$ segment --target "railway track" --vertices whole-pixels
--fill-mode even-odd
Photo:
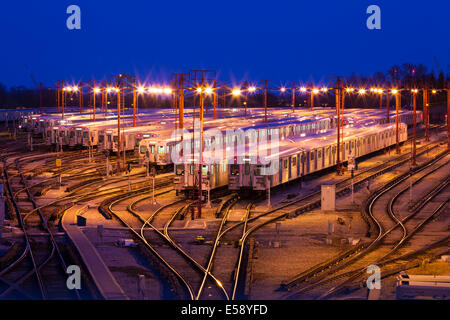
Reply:
[[[126,210],[120,210],[114,209],[119,203],[142,194],[133,194],[129,195],[125,195],[113,201],[109,204],[108,209],[113,216],[122,224],[128,228],[133,234],[145,247],[161,264],[165,268],[161,276],[174,285],[180,288],[184,293],[181,298],[195,300],[195,296],[196,286],[200,285],[201,277],[206,270],[196,261],[172,239],[168,233],[168,229],[177,216],[187,209],[187,205],[183,204],[184,200],[180,200],[163,206],[151,214],[149,218],[145,218],[133,208],[139,203],[147,199],[152,196],[145,196],[139,198],[128,205]],[[164,211],[171,211],[162,231],[152,224],[153,220]],[[215,293],[215,298],[221,298],[222,294],[219,287]],[[176,281],[172,280],[170,276],[174,277]],[[172,289],[176,292],[180,290]],[[167,192],[159,193],[160,195]]]
[[[211,272],[208,268],[203,267],[203,265],[178,244],[176,240],[169,234],[169,229],[177,218],[181,216],[186,217],[186,213],[189,209],[190,204],[184,205],[180,207],[167,217],[165,222],[161,220],[158,222],[157,219],[161,216],[161,212],[174,204],[171,204],[164,206],[157,210],[147,219],[143,219],[141,215],[137,212],[135,208],[138,203],[150,197],[144,197],[143,199],[139,199],[128,206],[128,210],[142,221],[141,234],[145,238],[145,230],[151,229],[174,250],[186,260],[195,270],[197,274],[194,278],[189,277],[189,281],[197,284],[191,286],[195,292],[197,288],[197,294],[193,296],[195,300],[204,299],[229,299],[228,295],[222,284]],[[202,296],[199,292],[203,293],[206,285],[208,289],[207,292]],[[162,227],[162,232],[157,227],[158,223]]]
[[[24,243],[24,247],[22,252],[17,259],[11,262],[7,267],[0,271],[0,278],[7,287],[0,294],[0,298],[17,298],[18,293],[20,298],[63,299],[80,299],[80,293],[76,290],[69,290],[66,286],[67,277],[66,272],[68,266],[62,252],[59,247],[58,242],[52,232],[41,210],[37,209],[36,212],[39,216],[40,222],[39,231],[43,231],[45,235],[38,239],[32,235],[37,229],[26,224],[23,218],[23,214],[20,209],[15,199],[11,184],[9,178],[6,160],[4,160],[4,172],[7,183],[7,188],[20,226],[23,232]],[[14,160],[15,164],[29,201],[35,209],[38,208],[33,195],[28,188],[26,180],[21,170],[19,158]]]
[[[94,189],[83,193],[78,190],[73,192],[67,196],[40,206],[36,202],[31,188],[39,185],[30,185],[22,169],[22,160],[29,164],[34,160],[41,159],[41,156],[33,155],[20,158],[14,156],[11,163],[7,163],[7,157],[3,157],[4,173],[7,183],[9,196],[24,236],[24,244],[23,249],[16,260],[12,261],[6,268],[0,271],[2,287],[1,297],[51,299],[55,298],[62,299],[80,299],[80,294],[75,291],[68,292],[66,285],[67,276],[66,271],[67,265],[66,261],[71,256],[59,247],[58,242],[64,242],[66,237],[54,236],[48,221],[56,213],[61,213],[78,202],[96,198],[120,193],[129,188],[128,183],[123,186],[117,186],[113,189],[99,192]],[[20,209],[24,204],[25,200],[31,205],[31,210]],[[102,186],[109,184],[117,184],[120,179],[103,182]],[[22,184],[21,188],[14,190],[12,186]],[[20,193],[26,193],[26,199],[22,197],[18,200]],[[16,182],[11,184],[11,176],[15,176]],[[166,186],[171,181],[170,177],[165,182]],[[143,182],[138,185],[142,189]],[[41,210],[47,209],[47,214]],[[17,168],[11,168],[15,164]],[[33,292],[32,296],[27,292]],[[126,178],[119,181],[129,180]],[[83,293],[84,297],[89,295]]]
[[[353,281],[364,272],[368,262],[364,264],[364,267],[334,275],[337,271],[363,257],[366,261],[373,260],[375,264],[380,263],[393,253],[411,237],[418,232],[419,228],[407,232],[404,223],[415,215],[418,211],[403,219],[399,219],[394,213],[392,208],[395,201],[398,197],[409,189],[409,186],[394,195],[394,201],[389,201],[383,211],[388,213],[388,216],[391,223],[387,225],[382,225],[381,219],[374,216],[374,205],[382,197],[409,178],[409,173],[396,178],[389,183],[378,190],[370,197],[365,208],[366,213],[371,220],[373,225],[376,230],[377,237],[371,242],[363,245],[350,252],[350,254],[346,253],[327,263],[314,267],[306,272],[300,274],[284,284],[285,289],[292,290],[302,284],[301,288],[295,289],[295,293],[288,294],[285,298],[298,298],[301,294],[332,281],[336,281],[346,276],[350,277],[346,281],[334,287],[319,297],[323,298],[327,297],[340,290],[349,282]],[[426,176],[434,172],[447,165],[448,160],[434,168],[432,166],[447,155],[448,151],[443,153],[437,158],[424,164],[416,169],[414,173],[418,173],[431,167],[430,171],[417,180],[417,184]],[[380,245],[387,236],[392,236],[399,225],[402,229],[400,240],[394,242],[397,244],[392,248],[386,248],[380,253]],[[442,189],[442,185],[440,185],[428,193],[425,197],[428,201],[423,202],[424,205],[436,196]],[[368,259],[367,255],[376,249],[378,250],[375,254],[383,258]],[[447,185],[448,183],[448,177],[442,184]],[[425,223],[429,222],[428,218]],[[386,219],[382,220],[386,223]]]

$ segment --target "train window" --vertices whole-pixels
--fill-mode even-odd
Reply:
[[[118,141],[118,137],[116,136],[114,136],[113,139],[114,142],[117,142]]]
[[[332,152],[333,154],[336,153],[336,148],[334,145],[332,148]]]
[[[202,165],[202,176],[207,176],[208,172],[208,165]]]
[[[70,133],[70,138],[72,138],[76,135],[75,134],[72,130]]]
[[[184,165],[177,165],[176,168],[176,175],[184,175]]]
[[[288,160],[286,159],[284,160],[283,161],[283,165],[284,169],[286,169],[288,165]]]
[[[103,135],[99,135],[99,143],[103,143],[104,141],[104,136]]]
[[[111,135],[108,135],[107,138],[108,142],[111,142]]]
[[[153,155],[155,152],[155,145],[150,145],[150,151]]]
[[[190,174],[193,175],[194,175],[194,165],[191,164],[190,167]]]
[[[257,165],[256,167],[255,165],[254,172],[255,176],[261,176],[261,171],[262,167],[261,165]]]
[[[163,154],[164,152],[164,146],[158,146],[158,152],[159,154]]]
[[[140,153],[142,154],[146,153],[147,149],[148,148],[144,145],[140,146]]]
[[[244,168],[245,166],[245,174],[248,175],[250,174],[250,165],[249,163],[245,163]]]
[[[314,160],[314,153],[312,150],[310,153],[310,159],[311,161]]]
[[[291,162],[293,167],[295,167],[297,162],[297,157],[295,156],[293,157],[292,158]]]
[[[322,156],[322,152],[320,149],[318,152],[318,158],[321,158]]]
[[[239,165],[235,164],[232,164],[230,167],[230,171],[231,175],[237,176],[238,174],[239,176]]]
[[[88,132],[86,131],[84,132],[83,133],[83,138],[88,138]]]
[[[355,146],[355,142],[353,141],[352,140],[351,144],[352,150]]]

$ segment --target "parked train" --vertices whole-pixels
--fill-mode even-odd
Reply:
[[[331,126],[330,118],[315,116],[314,117],[286,118],[278,118],[268,119],[268,123],[264,123],[262,119],[235,119],[231,124],[229,119],[206,121],[204,128],[205,133],[210,129],[215,129],[223,131],[225,136],[226,130],[236,130],[240,129],[244,131],[252,129],[258,134],[263,131],[272,130],[278,135],[284,137],[327,131]],[[161,132],[148,138],[143,138],[139,144],[139,160],[141,164],[147,162],[161,166],[169,165],[173,164],[172,155],[172,150],[180,143],[180,139],[175,139],[172,135],[172,130]],[[210,137],[206,136],[202,145],[207,146],[210,142]],[[187,129],[189,138],[192,133],[192,129]],[[226,147],[226,140],[222,144]]]
[[[235,190],[247,189],[254,190],[265,190],[330,167],[336,165],[336,138],[335,129],[324,133],[280,140],[278,151],[275,155],[268,152],[269,146],[261,146],[253,153],[247,151],[241,155],[233,158],[224,158],[220,161],[202,165],[202,190],[211,190],[226,186],[230,189]],[[357,158],[374,152],[395,144],[395,124],[390,124],[374,125],[360,125],[353,128],[347,128],[344,132],[343,145],[341,145],[341,162],[349,161],[349,157]],[[179,191],[188,191],[198,186],[198,165],[191,162],[175,165],[174,188]],[[407,140],[407,124],[400,124],[400,142]],[[207,153],[203,155],[205,160],[211,155]]]

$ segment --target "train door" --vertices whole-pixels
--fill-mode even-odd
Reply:
[[[244,174],[242,178],[242,185],[240,185],[245,187],[251,185],[251,176],[250,172],[251,172],[250,164],[249,160],[244,160]]]
[[[314,172],[315,171],[317,167],[317,163],[316,150],[311,150],[310,153],[310,161],[311,159],[310,166],[310,172]]]
[[[305,175],[310,173],[310,151],[309,151],[305,153],[304,164],[304,169],[303,174]]]
[[[281,185],[282,181],[282,175],[283,165],[282,161],[283,163],[282,159],[279,159],[279,181],[278,181]]]
[[[322,163],[323,159],[322,150],[321,148],[317,150],[316,153],[317,158],[316,163],[316,170],[318,170],[322,169]]]
[[[288,180],[290,180],[292,176],[292,157],[289,157],[288,170]]]
[[[344,142],[342,148],[342,161],[345,161],[346,159],[348,144],[347,142]]]
[[[193,187],[195,186],[196,179],[194,179],[198,176],[195,173],[195,165],[193,164],[189,164],[189,170],[188,174],[187,185]]]

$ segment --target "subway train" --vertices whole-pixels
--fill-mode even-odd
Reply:
[[[283,137],[306,134],[310,133],[323,132],[331,128],[331,122],[329,117],[312,116],[314,117],[276,118],[268,119],[267,123],[260,119],[235,119],[230,123],[229,119],[216,120],[204,122],[204,133],[210,129],[216,129],[221,131],[225,134],[227,130],[236,130],[240,129],[244,131],[252,129],[258,134],[263,131],[270,130],[274,130]],[[172,155],[173,147],[180,151],[180,140],[175,138],[170,130],[166,130],[151,137],[142,139],[139,145],[139,161],[141,164],[147,162],[161,166],[169,165],[173,164]],[[189,140],[192,135],[192,130],[187,126],[186,133]],[[205,147],[211,142],[209,136],[206,136],[203,143]],[[224,141],[224,148],[226,145],[226,141]]]
[[[222,160],[202,165],[202,190],[211,190],[227,186],[232,190],[248,189],[253,190],[265,190],[288,182],[298,178],[336,165],[336,130],[330,130],[324,133],[284,138],[280,138],[278,152],[271,154],[269,145],[262,145],[257,148],[252,148],[253,153],[248,152],[250,143],[246,143],[246,152],[231,157],[225,156]],[[361,125],[345,128],[342,148],[341,161],[348,161],[349,157],[360,157],[382,149],[395,144],[395,125],[376,125]],[[186,192],[198,186],[198,165],[191,160],[184,163],[175,165],[174,189]],[[400,124],[400,142],[407,140],[407,124]],[[214,156],[206,151],[203,155],[204,160]]]
[[[287,140],[280,142],[279,150],[276,154],[270,155],[255,154],[247,153],[241,163],[230,163],[228,173],[228,187],[232,190],[248,189],[253,190],[264,190],[281,185],[301,177],[336,165],[336,131],[330,133],[314,136],[303,137],[303,139]],[[377,124],[375,125],[362,125],[344,129],[343,143],[340,147],[341,154],[340,161],[345,162],[352,158],[356,159],[396,144],[396,124]],[[399,143],[407,141],[407,125],[402,123],[399,127]],[[252,159],[257,161],[248,161]]]

